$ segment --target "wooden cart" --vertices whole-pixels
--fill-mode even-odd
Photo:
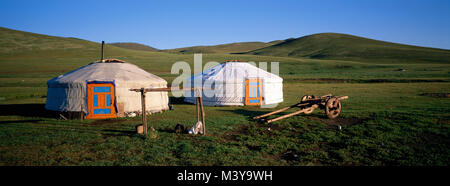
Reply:
[[[338,117],[341,111],[342,107],[341,100],[348,99],[348,96],[333,96],[330,94],[316,98],[316,97],[312,95],[306,95],[302,97],[300,102],[291,106],[285,107],[275,111],[265,114],[258,116],[253,117],[253,119],[257,120],[264,123],[270,123],[286,118],[303,113],[306,114],[310,114],[317,108],[324,109],[327,116],[331,119]],[[276,118],[271,119],[267,119],[267,117],[287,110],[292,108],[297,108],[301,109],[292,113],[280,116]]]

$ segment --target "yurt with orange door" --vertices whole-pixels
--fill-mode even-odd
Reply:
[[[283,79],[277,75],[266,71],[246,62],[231,61],[229,62],[222,63],[207,70],[200,74],[196,74],[186,79],[186,87],[200,87],[211,88],[215,90],[205,90],[202,96],[203,104],[208,106],[235,106],[258,105],[268,105],[283,102]],[[196,103],[195,92],[189,90],[185,92],[185,102]]]
[[[47,98],[45,108],[49,110],[63,112],[81,112],[89,119],[114,118],[141,111],[141,97],[139,92],[130,91],[131,88],[164,88],[168,86],[165,80],[142,69],[133,64],[127,63],[123,61],[115,59],[107,59],[99,62],[95,62],[54,78],[47,82],[48,87]],[[149,112],[158,112],[164,110],[168,110],[168,103],[169,101],[167,92],[148,92],[146,95],[146,110]]]

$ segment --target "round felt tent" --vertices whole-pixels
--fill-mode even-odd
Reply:
[[[46,105],[45,108],[49,110],[64,112],[83,112],[87,119],[120,117],[128,113],[139,112],[142,110],[140,93],[128,90],[132,88],[163,88],[167,87],[167,82],[163,79],[144,70],[132,64],[116,59],[107,59],[99,62],[95,62],[54,78],[47,82],[48,88]],[[146,110],[150,112],[157,112],[163,110],[168,110],[168,96],[167,92],[150,92],[146,94]]]
[[[226,62],[207,70],[200,74],[195,74],[186,80],[186,87],[200,87],[206,84],[205,88],[212,88],[215,90],[204,91],[202,97],[204,105],[215,106],[238,105],[238,106],[249,105],[268,105],[283,102],[283,79],[277,75],[268,72],[255,66],[245,62]],[[184,102],[195,103],[195,92],[191,91],[185,91],[185,97]]]

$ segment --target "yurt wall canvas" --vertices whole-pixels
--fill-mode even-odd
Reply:
[[[133,64],[121,62],[95,62],[68,73],[59,76],[52,79],[47,82],[48,88],[47,94],[46,109],[55,111],[66,112],[84,112],[88,116],[94,112],[88,109],[91,108],[105,109],[109,103],[113,112],[124,112],[116,114],[123,115],[127,113],[140,112],[141,106],[140,93],[129,90],[135,88],[163,88],[167,87],[167,82],[163,79],[157,76],[147,72]],[[157,112],[163,110],[168,110],[168,92],[150,92],[146,94],[146,110],[150,112]],[[97,101],[101,100],[94,107],[94,89],[89,97],[88,83],[99,82],[112,85],[109,92],[102,92],[106,88],[97,88]],[[98,110],[97,112],[108,111],[106,110]],[[105,87],[101,85],[98,87]]]
[[[206,87],[210,86],[217,93],[212,96],[205,91],[203,95],[203,104],[211,106],[220,106],[235,105],[239,106],[250,105],[266,105],[279,103],[283,101],[283,79],[277,75],[271,73],[245,62],[226,62],[205,71],[201,74],[196,74],[187,79],[186,80],[186,87],[200,87],[206,84]],[[194,91],[185,91],[185,101],[191,103],[195,103]],[[254,97],[260,99],[260,102],[256,104],[251,104],[250,101],[246,102],[246,100],[250,100]],[[253,82],[247,82],[250,81],[255,81],[260,82],[254,89],[248,85],[253,86]]]

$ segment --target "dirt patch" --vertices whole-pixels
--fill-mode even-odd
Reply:
[[[249,134],[248,129],[250,127],[243,125],[238,125],[236,129],[230,132],[227,132],[220,136],[220,139],[225,142],[236,141],[238,136],[245,135]]]
[[[285,160],[288,161],[298,161],[302,160],[299,158],[303,155],[300,152],[294,149],[289,149],[284,152],[280,154],[280,158]]]
[[[450,93],[423,93],[419,95],[422,96],[433,97],[442,98],[450,98]]]
[[[307,116],[308,119],[313,120],[319,121],[325,124],[327,129],[337,129],[338,125],[342,127],[355,125],[361,123],[366,120],[368,119],[364,118],[355,118],[357,117],[343,118],[339,117],[334,119],[323,118],[319,118],[310,116]]]

